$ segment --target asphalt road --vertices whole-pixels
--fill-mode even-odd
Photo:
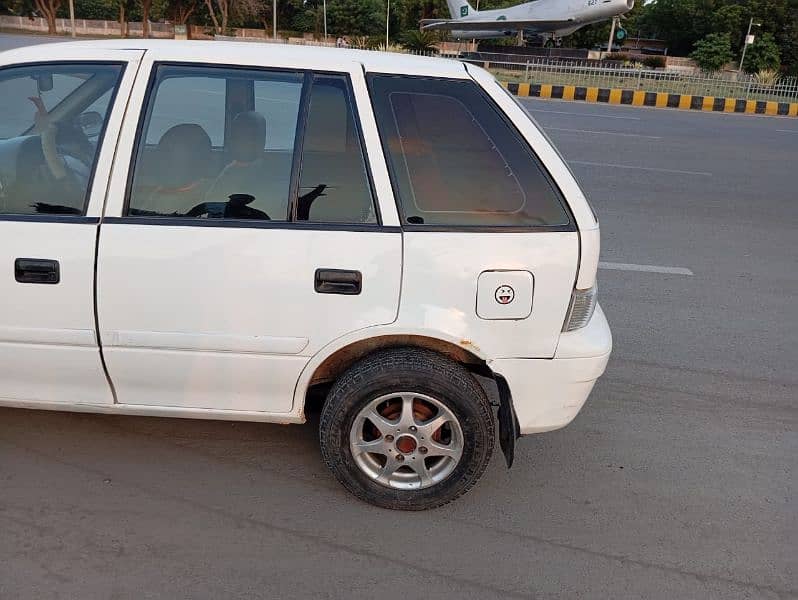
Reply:
[[[317,448],[317,425],[293,426],[120,417],[0,409],[0,598],[451,598],[798,598],[798,509],[795,493],[798,337],[797,191],[798,120],[588,105],[549,101],[525,102],[567,158],[601,218],[603,240],[600,300],[613,328],[615,347],[610,365],[580,416],[565,430],[521,439],[511,472],[496,457],[479,486],[451,506],[417,515],[379,510],[355,501],[325,471]]]
[[[60,42],[69,41],[69,38],[65,36],[28,35],[0,33],[0,51],[8,50],[29,45],[52,42]]]

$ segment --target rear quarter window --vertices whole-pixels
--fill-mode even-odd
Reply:
[[[369,85],[381,136],[404,221],[410,225],[473,226],[568,226],[570,220],[559,193],[537,158],[517,131],[473,81],[385,75],[371,75]]]

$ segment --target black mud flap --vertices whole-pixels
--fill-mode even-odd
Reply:
[[[499,425],[499,440],[506,462],[508,469],[512,466],[514,459],[514,450],[515,442],[520,436],[520,430],[516,415],[513,406],[512,399],[509,387],[505,379],[500,375],[496,375],[495,380],[498,388],[500,403],[497,416]]]

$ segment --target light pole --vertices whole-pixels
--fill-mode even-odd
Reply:
[[[753,17],[751,17],[748,28],[747,33],[745,38],[740,62],[738,72],[742,71],[745,56],[747,47],[750,43],[753,43],[753,39],[751,39],[751,30],[753,25],[759,26],[762,24],[753,22]]]
[[[75,16],[74,9],[74,0],[69,0],[69,11],[70,17],[71,33],[71,37],[75,38],[76,36]]]
[[[272,0],[273,8],[273,39],[276,40],[277,38],[277,0]]]
[[[616,20],[619,18],[617,17],[613,17],[611,26],[609,39],[608,44],[607,52],[610,53],[612,52],[612,46],[614,38],[616,25]]]
[[[388,51],[389,45],[389,30],[390,8],[390,0],[387,0],[386,19],[386,37],[385,46],[386,51]]]
[[[326,0],[324,0],[323,3],[323,8],[324,30],[324,36],[325,42],[326,42],[328,38],[327,23],[327,15]]]

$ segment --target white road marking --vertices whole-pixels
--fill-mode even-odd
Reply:
[[[662,139],[662,137],[630,133],[588,130],[551,127],[544,127],[545,130],[550,131],[559,131],[577,133],[604,135],[610,135],[628,137],[635,137],[656,140]]]
[[[792,130],[794,129],[777,129],[778,132],[793,133],[798,133],[798,129]]]
[[[599,262],[597,266],[601,269],[627,271],[645,272],[693,276],[694,274],[690,269],[683,267],[675,267],[651,265],[646,265],[625,263],[605,262]]]
[[[643,170],[667,173],[702,176],[706,176],[711,177],[713,173],[671,169],[652,167],[634,166],[630,165],[616,164],[595,162],[574,160],[566,160],[570,164],[578,164],[591,166],[595,166],[624,169]]]
[[[578,116],[594,117],[629,120],[641,120],[641,118],[637,117],[613,115],[607,115],[595,113],[585,113],[566,111],[559,111],[527,107],[525,109],[531,112],[539,112],[555,114]]]

